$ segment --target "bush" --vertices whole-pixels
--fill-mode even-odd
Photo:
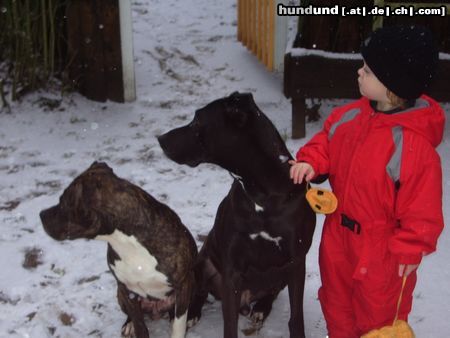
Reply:
[[[11,92],[11,100],[16,100],[26,93],[46,86],[52,80],[58,77],[61,79],[66,66],[66,59],[65,18],[64,13],[66,5],[69,0],[0,0],[0,73],[3,78],[0,95],[5,98],[4,91],[7,87]]]

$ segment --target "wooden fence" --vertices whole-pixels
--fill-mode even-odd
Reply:
[[[292,106],[292,138],[299,138],[304,137],[306,132],[305,118],[311,110],[307,110],[305,99],[310,98],[326,99],[331,98],[347,98],[351,99],[361,97],[356,83],[357,69],[361,67],[362,62],[361,58],[353,58],[353,54],[359,54],[360,45],[373,29],[399,24],[406,25],[420,25],[427,26],[432,32],[441,53],[450,53],[450,5],[448,1],[439,3],[430,0],[406,1],[360,0],[359,6],[371,7],[376,6],[380,7],[389,6],[391,10],[401,6],[419,8],[446,7],[446,16],[430,15],[412,16],[406,15],[372,16],[303,16],[299,28],[299,33],[292,47],[286,55],[284,66],[284,93],[287,98],[291,98]],[[439,69],[433,84],[426,93],[441,102],[450,102],[449,80],[450,76],[450,60],[446,57],[441,57],[439,64]],[[339,0],[338,4],[352,6],[354,0]],[[328,54],[300,52],[315,49],[332,53]],[[311,0],[310,4],[317,6],[325,4],[322,0]]]
[[[278,16],[276,12],[276,7],[278,3],[283,3],[283,1],[271,0],[238,0],[238,40],[250,50],[270,71],[275,70],[282,70],[287,37],[287,18]]]

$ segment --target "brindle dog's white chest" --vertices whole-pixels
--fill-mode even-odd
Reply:
[[[95,238],[107,241],[118,255],[121,258],[113,262],[111,267],[119,281],[125,284],[127,288],[143,297],[150,296],[159,299],[165,299],[167,293],[172,290],[166,276],[160,272],[156,270],[157,262],[156,258],[149,253],[137,240],[134,236],[129,236],[116,229],[111,235],[100,235]]]

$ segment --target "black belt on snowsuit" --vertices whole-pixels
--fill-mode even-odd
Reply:
[[[361,230],[361,225],[356,221],[351,219],[344,214],[341,214],[341,225],[348,228],[349,229],[353,232],[357,234],[360,234]]]

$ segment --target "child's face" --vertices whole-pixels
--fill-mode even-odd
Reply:
[[[371,100],[379,102],[389,102],[387,95],[387,89],[378,79],[375,75],[370,69],[364,61],[363,66],[357,71],[358,75],[358,81],[360,93],[364,96]]]

